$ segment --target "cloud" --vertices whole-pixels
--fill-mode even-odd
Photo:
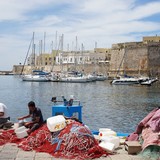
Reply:
[[[143,0],[140,5],[138,0],[83,0],[79,1],[71,0],[65,1],[67,0],[33,0],[26,0],[28,1],[20,0],[6,0],[0,2],[0,9],[1,11],[0,16],[1,28],[0,42],[4,44],[4,45],[0,47],[0,54],[4,57],[7,55],[13,56],[14,51],[14,63],[18,63],[19,61],[23,61],[23,55],[27,49],[30,40],[34,31],[35,33],[35,42],[38,49],[39,40],[43,40],[44,36],[44,32],[46,32],[46,51],[48,51],[52,40],[55,44],[55,34],[58,30],[58,40],[60,35],[64,34],[64,49],[69,42],[70,46],[75,43],[75,37],[78,36],[78,40],[79,46],[83,43],[86,49],[93,49],[95,41],[97,41],[99,47],[111,47],[112,43],[116,43],[128,41],[140,41],[142,36],[147,35],[151,35],[156,33],[160,33],[160,20],[156,19],[156,21],[149,19],[151,16],[160,15],[160,2],[155,0],[146,2],[145,4]],[[11,61],[10,64],[14,64]]]
[[[0,1],[0,11],[1,9],[0,16],[0,21],[8,20],[12,20],[16,21],[25,20],[29,17],[27,17],[27,13],[29,13],[29,12],[40,8],[44,8],[45,6],[49,5],[54,2],[55,3],[57,2],[53,0],[33,0],[35,1],[31,0],[26,0],[28,1],[22,0],[6,0],[4,1]]]

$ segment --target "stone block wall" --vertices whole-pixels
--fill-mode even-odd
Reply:
[[[149,75],[155,77],[160,77],[160,43],[151,43],[153,44],[149,44],[148,47],[148,62],[149,60],[148,67],[149,68],[148,73]]]
[[[116,45],[114,45],[114,47],[111,52],[110,70],[110,74],[113,78],[114,77],[117,75],[118,69],[119,71],[118,75],[119,74],[125,74],[134,76],[137,75],[141,74],[142,75],[147,75],[148,71],[148,49],[147,45],[146,45],[139,42],[135,43],[127,43],[125,47],[124,44]]]

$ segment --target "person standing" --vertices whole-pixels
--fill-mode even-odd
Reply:
[[[0,104],[0,125],[5,124],[8,120],[7,108],[5,104],[1,103]]]
[[[28,133],[29,134],[39,128],[44,122],[42,113],[40,109],[41,108],[36,107],[35,103],[32,101],[31,100],[28,104],[29,112],[29,114],[25,116],[17,118],[19,119],[17,120],[24,120],[26,118],[31,118],[31,121],[29,122],[24,122],[24,126],[30,129],[27,131]]]

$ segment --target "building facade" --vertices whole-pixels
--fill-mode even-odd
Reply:
[[[159,42],[160,44],[160,36],[145,36],[147,37],[143,37],[143,41],[144,43],[155,42]]]

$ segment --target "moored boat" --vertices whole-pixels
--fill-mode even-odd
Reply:
[[[106,76],[102,74],[98,74],[96,77],[96,81],[102,81],[107,80],[107,76]]]
[[[155,82],[159,80],[156,78],[149,78],[145,80],[140,82],[141,85],[146,85],[150,86]]]
[[[88,77],[84,76],[80,77],[63,77],[59,79],[59,82],[63,82],[74,83],[85,83],[90,81],[90,79]]]
[[[23,81],[38,82],[45,82],[49,81],[48,73],[43,71],[35,70],[34,70],[32,74],[24,75],[23,74],[22,78]]]
[[[126,85],[139,84],[139,79],[138,78],[130,77],[121,77],[118,79],[114,79],[111,83],[111,84],[118,85]]]

